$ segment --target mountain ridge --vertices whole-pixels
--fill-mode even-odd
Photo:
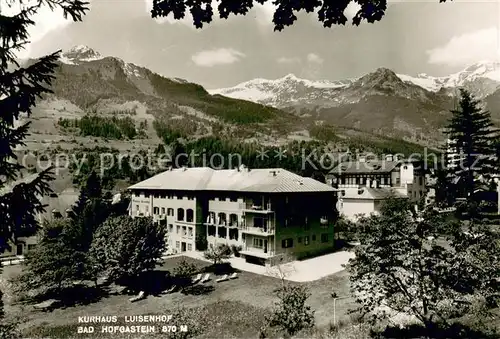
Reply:
[[[390,69],[380,68],[359,78],[336,81],[314,81],[301,79],[291,73],[278,80],[254,79],[234,89],[234,93],[218,93],[183,79],[166,77],[150,70],[113,56],[104,56],[89,47],[81,45],[62,52],[52,88],[55,93],[45,98],[52,101],[44,106],[52,111],[59,101],[63,107],[74,106],[71,114],[57,108],[58,113],[41,113],[33,119],[36,126],[40,120],[53,121],[58,114],[77,118],[88,112],[95,112],[105,116],[117,111],[126,111],[136,122],[151,121],[148,134],[160,133],[162,138],[167,134],[178,136],[199,137],[216,134],[238,139],[277,144],[289,140],[299,140],[312,139],[308,132],[319,129],[314,126],[329,126],[344,136],[351,130],[378,138],[390,137],[425,144],[431,143],[441,138],[437,129],[446,119],[452,101],[450,96],[427,90],[408,81],[404,81]],[[253,90],[253,98],[238,99],[239,92]],[[414,136],[417,129],[423,132],[421,136]],[[39,131],[48,128],[46,124],[38,127]],[[59,133],[51,127],[52,133]]]
[[[500,61],[483,60],[470,65],[466,67],[461,71],[444,76],[432,76],[424,73],[420,73],[415,76],[399,73],[392,71],[397,76],[404,82],[410,82],[432,92],[437,92],[443,89],[462,87],[478,79],[486,79],[500,83]],[[364,76],[345,79],[330,80],[326,79],[318,80],[311,80],[295,76],[295,74],[291,73],[280,78],[272,79],[259,78],[248,80],[231,87],[209,89],[209,92],[219,93],[220,94],[226,90],[239,87],[256,82],[266,82],[270,83],[277,82],[281,82],[284,80],[293,80],[308,84],[310,86],[322,83],[329,84],[324,87],[338,87],[348,85]],[[319,88],[323,86],[316,86]],[[382,68],[388,70],[387,68]]]
[[[260,79],[247,81],[232,87],[209,90],[209,92],[261,103],[293,112],[301,116],[307,116],[332,123],[337,126],[359,128],[372,132],[385,134],[395,137],[414,139],[416,132],[435,141],[445,138],[440,132],[450,115],[450,111],[456,103],[457,88],[466,88],[486,103],[486,108],[490,110],[494,121],[500,122],[500,62],[482,61],[473,64],[456,73],[441,77],[434,77],[422,73],[415,76],[404,75],[382,67],[357,78],[342,80],[310,80],[287,76],[273,80]]]

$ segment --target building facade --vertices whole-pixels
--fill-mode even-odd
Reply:
[[[389,155],[383,159],[371,160],[361,157],[355,161],[342,162],[331,171],[327,182],[338,189],[338,201],[337,208],[341,215],[355,222],[361,216],[367,216],[373,213],[378,213],[384,201],[391,197],[404,198],[416,203],[426,196],[426,178],[423,164],[419,162],[411,162]]]
[[[450,139],[446,139],[446,167],[451,170],[457,168],[465,158],[465,153],[464,155],[463,151],[458,143],[458,141]]]
[[[178,253],[189,251],[202,250],[199,245],[205,240],[210,245],[226,244],[240,249],[240,254],[249,262],[259,264],[271,265],[284,258],[314,255],[333,248],[333,227],[336,217],[335,207],[336,197],[335,190],[330,186],[309,178],[304,178],[283,169],[249,169],[243,167],[232,170],[215,170],[208,168],[190,168],[172,169],[130,187],[131,195],[130,216],[152,216],[154,221],[159,222],[167,227],[169,251]]]

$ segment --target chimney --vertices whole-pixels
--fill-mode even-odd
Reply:
[[[385,156],[385,160],[388,161],[394,161],[394,158],[392,154],[389,154]]]
[[[270,173],[273,174],[271,175],[275,177],[276,175],[277,177],[277,171],[275,170],[271,170]]]

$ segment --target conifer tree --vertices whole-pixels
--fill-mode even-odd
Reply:
[[[463,189],[466,196],[472,196],[476,188],[475,178],[480,175],[488,179],[494,174],[498,172],[499,166],[496,156],[496,144],[499,134],[499,130],[495,128],[489,112],[482,109],[478,100],[466,90],[460,89],[460,101],[457,109],[452,110],[452,116],[446,128],[446,133],[450,141],[448,152],[458,154],[459,158],[455,166],[449,168],[450,172],[463,184]]]
[[[110,213],[110,202],[104,199],[102,185],[102,181],[93,170],[88,177],[85,185],[81,190],[79,198],[69,214],[75,244],[75,248],[84,252],[88,250],[92,241],[93,235],[96,230],[108,217]]]
[[[28,133],[29,122],[17,127],[16,123],[22,115],[30,115],[37,99],[50,92],[50,85],[54,78],[53,72],[57,66],[58,52],[42,57],[28,66],[21,66],[16,60],[16,54],[29,43],[28,27],[35,25],[33,17],[44,5],[53,10],[57,8],[62,9],[65,18],[69,16],[75,21],[81,21],[82,17],[88,9],[88,3],[80,0],[41,0],[35,1],[9,0],[3,1],[0,11],[0,170],[0,254],[8,249],[19,235],[34,232],[38,227],[36,214],[45,211],[39,197],[50,193],[48,182],[52,177],[50,168],[39,173],[28,181],[7,187],[8,183],[16,179],[23,167],[19,163],[15,154],[15,149],[22,145]],[[10,336],[3,330],[9,326],[0,328],[3,337]]]
[[[0,189],[4,189],[0,194],[0,217],[2,221],[0,229],[0,238],[14,241],[18,234],[27,230],[33,230],[37,229],[36,214],[45,210],[38,197],[51,192],[47,183],[52,177],[50,173],[50,168],[41,172],[29,181],[7,188],[7,183],[16,179],[23,166],[18,163],[15,151],[16,147],[23,146],[23,141],[28,134],[29,122],[16,128],[16,123],[22,115],[30,115],[37,99],[48,93],[52,93],[50,86],[54,78],[53,74],[56,67],[59,51],[43,57],[30,65],[21,67],[16,58],[16,54],[29,43],[28,28],[36,23],[32,19],[42,6],[48,6],[52,9],[59,8],[63,9],[64,17],[70,16],[75,21],[81,21],[82,17],[87,9],[87,3],[80,0],[46,0],[27,3],[26,1],[8,1],[0,11],[0,153]],[[6,240],[0,243],[0,252],[5,251],[8,244]],[[6,13],[16,12],[14,6],[20,8],[15,15],[7,15]]]

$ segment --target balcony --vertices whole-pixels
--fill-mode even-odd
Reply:
[[[149,217],[152,215],[148,212],[142,212],[136,211],[138,212],[134,213],[136,217]]]
[[[256,235],[267,236],[274,235],[274,227],[265,227],[267,228],[261,227],[257,227],[245,226],[241,228],[242,232],[244,233]]]
[[[274,256],[274,251],[266,251],[265,253],[263,248],[254,247],[250,246],[244,246],[240,253],[244,255],[247,255],[261,258],[266,259]]]
[[[264,205],[260,204],[254,204],[250,203],[246,202],[248,203],[242,204],[242,208],[245,212],[250,213],[257,213],[266,214],[273,213],[272,207],[270,203]]]
[[[243,225],[243,223],[242,222],[234,221],[235,220],[228,222],[225,220],[221,220],[218,218],[213,218],[209,216],[204,224],[204,225],[211,226],[216,226],[233,227],[237,228]]]

